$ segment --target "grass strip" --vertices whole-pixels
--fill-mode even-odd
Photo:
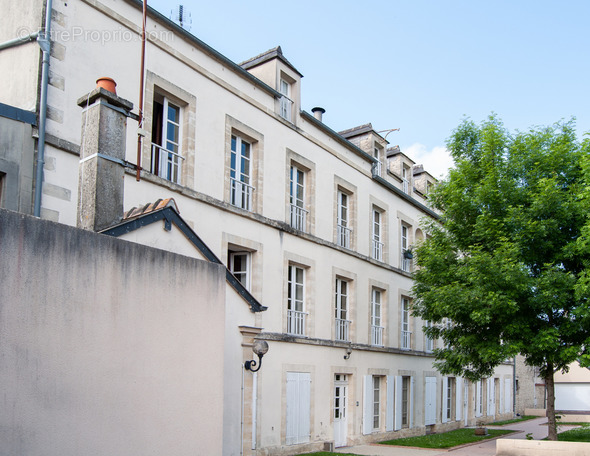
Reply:
[[[587,424],[582,427],[562,432],[558,434],[558,441],[577,442],[590,442],[590,425]]]
[[[502,430],[488,429],[488,435],[483,436],[475,435],[473,428],[467,428],[443,433],[397,439],[380,442],[381,444],[407,446],[426,448],[440,448],[444,449],[488,439],[515,432],[511,430]]]
[[[542,417],[534,416],[530,416],[524,415],[520,417],[512,419],[489,423],[489,425],[499,426],[516,423],[533,419],[537,418],[541,418]]]

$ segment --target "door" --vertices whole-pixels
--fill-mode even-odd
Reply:
[[[335,447],[342,447],[347,445],[347,390],[348,386],[347,375],[341,374],[336,374],[334,384],[334,443]]]

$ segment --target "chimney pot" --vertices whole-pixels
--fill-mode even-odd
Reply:
[[[325,113],[325,109],[324,109],[320,107],[315,107],[312,109],[312,113],[313,113],[315,118],[319,121],[322,122],[322,118],[324,113]]]

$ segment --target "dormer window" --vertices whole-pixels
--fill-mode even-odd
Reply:
[[[402,189],[404,193],[409,194],[410,186],[410,169],[407,165],[403,164],[402,167]]]
[[[280,102],[280,116],[286,120],[290,122],[292,121],[292,108],[293,102],[291,98],[291,84],[287,81],[281,77],[280,82],[279,91],[282,96]]]

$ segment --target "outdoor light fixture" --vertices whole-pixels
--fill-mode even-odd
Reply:
[[[259,359],[258,363],[254,360],[247,360],[244,365],[245,369],[253,372],[257,372],[261,367],[262,358],[267,352],[269,348],[268,344],[266,341],[258,339],[254,341],[252,348],[253,352],[257,355]],[[255,367],[258,365],[257,369]]]
[[[352,352],[351,346],[350,348],[349,346],[346,350],[346,355],[344,355],[344,359],[349,359]]]

